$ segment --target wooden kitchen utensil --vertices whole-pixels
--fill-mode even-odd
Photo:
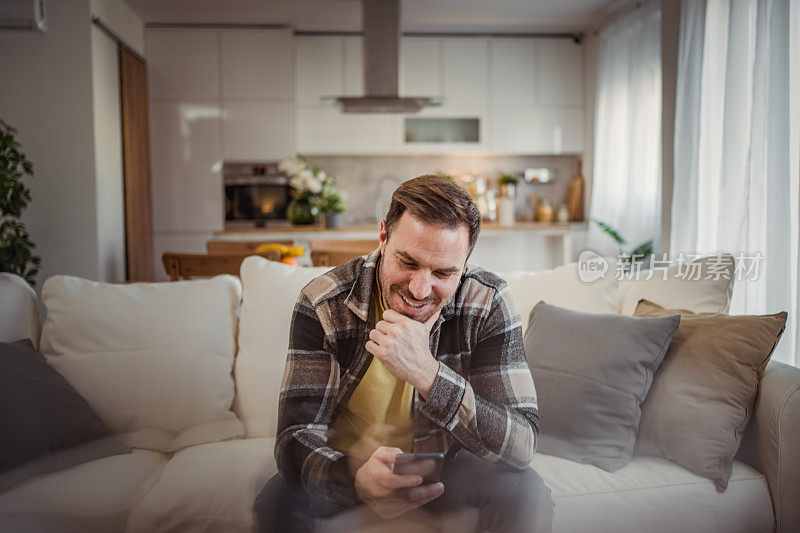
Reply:
[[[569,220],[574,221],[580,221],[583,217],[583,203],[584,185],[585,181],[582,175],[582,160],[578,158],[576,174],[571,179],[569,183],[566,198],[566,203],[569,214]]]

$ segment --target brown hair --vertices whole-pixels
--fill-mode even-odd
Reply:
[[[389,210],[385,218],[387,238],[406,210],[421,221],[450,228],[456,228],[462,224],[468,228],[470,252],[474,247],[481,227],[481,215],[470,194],[464,187],[447,178],[436,175],[422,175],[402,183],[393,193]]]

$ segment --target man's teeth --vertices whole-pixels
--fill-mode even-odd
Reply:
[[[415,304],[411,302],[407,299],[401,295],[401,297],[406,304],[412,307],[416,308],[420,308],[425,306],[426,305],[425,303],[419,304]]]

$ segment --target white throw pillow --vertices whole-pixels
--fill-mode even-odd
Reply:
[[[619,314],[633,315],[640,300],[646,299],[664,308],[686,310],[698,313],[725,313],[729,310],[735,275],[735,261],[733,255],[722,253],[697,258],[680,266],[676,263],[671,266],[638,273],[638,279],[620,281]]]
[[[234,410],[244,423],[247,437],[272,437],[276,436],[279,394],[288,348],[290,323],[294,307],[301,289],[313,279],[330,270],[330,267],[307,268],[287,265],[252,255],[244,260],[240,269],[243,291],[238,340],[239,347],[234,370],[237,389]]]
[[[108,427],[119,434],[132,447],[169,452],[200,443],[212,442],[243,436],[243,426],[231,410],[235,384],[231,375],[235,351],[236,313],[241,293],[241,285],[236,277],[225,275],[203,280],[161,283],[108,284],[67,276],[53,276],[43,285],[43,301],[47,309],[40,350],[50,364],[60,372],[89,403]]]
[[[618,305],[618,282],[615,277],[616,261],[612,258],[605,258],[608,267],[603,275],[592,281],[583,281],[578,274],[579,263],[572,263],[548,270],[537,272],[518,272],[498,273],[508,284],[519,311],[524,333],[527,329],[531,310],[541,301],[571,310],[590,313],[616,313]]]

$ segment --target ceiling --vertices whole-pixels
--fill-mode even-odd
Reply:
[[[471,32],[494,33],[532,32],[577,32],[596,27],[606,14],[626,0],[401,0],[402,30],[408,32]],[[124,0],[147,23],[275,24],[288,25],[298,30],[313,31],[358,31],[361,27],[361,0]]]

